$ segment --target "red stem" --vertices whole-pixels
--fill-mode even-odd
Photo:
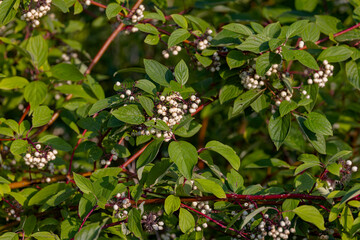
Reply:
[[[23,121],[27,115],[30,109],[30,104],[29,104],[23,114],[19,121],[18,125],[20,125]]]

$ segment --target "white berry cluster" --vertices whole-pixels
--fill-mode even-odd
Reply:
[[[212,40],[212,36],[210,35],[214,32],[210,29],[207,29],[203,37],[201,37],[203,38],[196,41],[197,47],[200,50],[204,50],[210,46],[211,45],[210,42]]]
[[[306,90],[300,90],[301,94],[305,96],[306,99],[310,99],[310,96]]]
[[[135,12],[131,19],[132,23],[136,23],[140,21],[140,20],[144,18],[144,14],[143,13],[145,9],[144,5],[140,5],[138,9]]]
[[[266,76],[271,76],[274,72],[274,74],[278,73],[279,70],[281,70],[281,64],[273,64],[266,73]]]
[[[111,159],[115,161],[118,160],[118,153],[114,150],[116,149],[112,149],[111,152]],[[102,159],[100,162],[101,165],[105,165],[109,166],[111,163],[111,161],[109,160]]]
[[[23,211],[22,207],[20,203],[14,200],[13,202],[12,200],[12,207],[10,208],[5,208],[5,212],[7,213],[6,221],[9,221],[9,218],[15,218],[16,221],[21,221],[21,217],[20,219],[21,214]]]
[[[168,50],[164,50],[163,49],[162,54],[165,59],[168,59],[170,57],[170,53],[172,53],[174,55],[178,55],[181,50],[182,50],[181,46],[172,46],[174,47],[170,47]]]
[[[91,4],[91,0],[85,0],[85,5],[90,6]]]
[[[199,232],[203,230],[201,229],[205,229],[209,226],[208,225],[205,221],[205,223],[202,223],[200,227],[200,225],[194,228],[194,231],[198,231]]]
[[[266,77],[264,76],[261,77],[257,74],[256,73],[255,66],[256,68],[255,63],[253,66],[248,69],[241,72],[239,76],[241,80],[241,83],[245,89],[257,89],[263,87],[265,84]]]
[[[212,57],[213,60],[212,65],[210,68],[210,70],[211,72],[220,71],[221,62],[220,61],[220,57],[218,52],[215,52]]]
[[[69,54],[64,53],[61,55],[61,59],[65,62],[70,62],[71,59],[76,59],[78,58],[78,54],[77,53],[73,53]]]
[[[124,193],[117,193],[116,197],[120,200],[119,201],[113,205],[113,209],[116,211],[121,207],[125,209],[129,208],[132,205],[129,199],[128,198],[124,198]]]
[[[28,153],[24,156],[25,164],[30,166],[30,168],[36,168],[34,167],[41,169],[50,161],[55,160],[58,153],[58,151],[54,149],[55,150],[49,149],[51,148],[46,147],[42,150],[41,151],[42,146],[39,144],[38,144],[35,146],[36,150],[35,148],[36,151]]]
[[[40,23],[39,19],[46,15],[47,15],[51,8],[51,4],[52,0],[46,0],[42,2],[43,1],[39,0],[43,3],[38,6],[37,7],[27,11],[22,15],[22,19],[32,23],[32,25],[34,28],[40,25]],[[34,0],[35,3],[37,3],[40,1],[38,0]]]
[[[285,100],[287,101],[291,101],[292,96],[293,96],[290,90],[289,89],[285,89],[283,90],[282,90],[278,96],[277,95],[278,99],[279,100],[276,100],[275,104],[276,106],[280,106],[281,102]]]
[[[345,174],[350,174],[352,172],[354,173],[358,171],[358,167],[357,166],[353,166],[353,162],[351,160],[348,160],[340,162],[342,163],[342,167],[341,172]]]
[[[152,128],[150,130],[143,126],[139,126],[137,132],[132,133],[133,136],[148,135],[154,135],[159,138],[164,137],[164,141],[167,142],[171,140],[173,136],[173,132],[171,130],[176,124],[180,123],[181,120],[186,113],[195,113],[201,101],[199,98],[194,95],[192,95],[188,101],[184,100],[182,96],[177,92],[175,92],[170,95],[166,96],[161,95],[159,98],[160,101],[158,103],[155,107],[155,115],[150,119],[155,121],[160,120],[164,121],[170,128],[170,131],[163,131]]]
[[[134,98],[133,93],[130,89],[123,89],[125,90],[121,93],[120,94],[120,98],[122,99],[126,99],[124,98],[128,97],[128,100],[133,101],[135,100],[135,96]],[[116,86],[120,87],[121,85],[121,83],[120,82],[116,82]]]
[[[195,207],[199,209],[201,213],[207,215],[211,213],[212,212],[212,208],[210,206],[208,201],[203,202],[199,202],[195,201],[193,202],[192,202],[191,206],[195,208]]]
[[[308,79],[307,82],[310,85],[314,83],[319,85],[319,87],[325,87],[325,86],[328,81],[328,77],[334,76],[333,75],[334,66],[330,64],[329,64],[327,60],[324,60],[323,62],[324,66],[318,71],[316,71],[313,75],[313,77]]]
[[[160,238],[163,240],[165,240],[176,239],[176,234],[175,233],[169,234],[171,233],[164,233],[160,235]]]
[[[325,240],[329,239],[329,235],[320,235],[319,239],[324,240]]]
[[[280,239],[278,240],[285,239],[289,239],[289,235],[292,233],[295,233],[295,228],[291,228],[291,221],[286,217],[277,224],[276,224],[272,221],[268,221],[269,216],[270,215],[266,214],[264,216],[264,220],[259,223],[258,229],[259,229],[261,233],[257,236],[255,236],[255,234],[251,235],[251,239],[256,239],[260,240],[261,239],[265,239],[265,235],[273,238],[274,239]]]
[[[159,216],[163,215],[162,214],[162,211],[157,212],[159,213],[149,213],[148,215],[144,215],[143,214],[141,223],[143,224],[144,228],[145,231],[149,232],[160,231],[164,230],[164,222],[162,221],[160,221]]]

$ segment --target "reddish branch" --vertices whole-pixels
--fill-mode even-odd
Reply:
[[[27,115],[30,109],[30,105],[28,105],[25,110],[21,118],[20,119],[18,124],[20,125],[23,121]]]
[[[125,169],[126,165],[127,166],[134,161],[143,153],[150,143],[151,143],[155,140],[152,140],[149,142],[144,146],[130,158],[123,164],[120,167],[120,168]]]

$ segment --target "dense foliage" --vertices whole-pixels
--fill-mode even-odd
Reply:
[[[0,0],[0,217],[0,240],[29,239],[273,239],[360,239],[360,176],[358,172],[360,140],[360,0],[323,0],[221,1],[121,0],[96,2],[91,0]]]

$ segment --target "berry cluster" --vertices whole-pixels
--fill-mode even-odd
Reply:
[[[132,132],[132,136],[149,135],[154,135],[159,138],[164,136],[165,140],[163,141],[167,142],[171,140],[173,136],[173,132],[171,130],[176,124],[180,123],[181,120],[186,113],[195,113],[198,108],[201,101],[199,98],[194,95],[192,95],[188,101],[184,100],[182,96],[178,92],[174,92],[174,93],[166,97],[162,95],[159,98],[160,101],[156,104],[154,116],[150,119],[155,121],[160,120],[164,121],[170,128],[170,131],[163,131],[152,128],[150,130],[145,126],[137,126],[136,132]]]
[[[280,224],[276,224],[272,221],[268,221],[269,215],[265,214],[264,216],[264,220],[260,223],[258,227],[261,233],[259,238],[259,234],[256,238],[255,236],[251,239],[262,239],[266,236],[272,237],[275,239],[288,239],[290,234],[295,232],[295,228],[291,228],[291,221],[286,217],[278,223]]]
[[[210,41],[212,40],[212,36],[210,35],[214,32],[210,29],[208,29],[202,37],[202,38],[199,39],[194,42],[197,44],[197,48],[200,50],[204,50],[210,46]]]
[[[201,213],[207,215],[211,213],[212,212],[212,208],[209,206],[209,202],[208,201],[204,202],[199,202],[195,201],[193,202],[192,203],[192,207],[194,207],[195,209],[195,207],[199,209]]]
[[[356,172],[358,171],[358,167],[356,166],[352,166],[353,164],[351,160],[346,160],[345,164],[346,162],[346,167],[343,168],[350,170],[349,169],[351,166],[351,171],[355,173]]]
[[[205,229],[209,226],[208,225],[205,221],[205,223],[202,223],[201,226],[197,226],[194,230],[199,232],[203,230],[201,229]]]
[[[167,50],[164,50],[163,49],[162,54],[165,59],[168,59],[170,57],[170,53],[172,53],[174,55],[178,55],[178,53],[182,50],[181,46],[174,46],[172,47]]]
[[[127,96],[129,101],[134,101],[135,99],[135,97],[131,95],[133,94],[131,90],[129,89],[124,89],[124,91],[120,93],[120,97],[121,99],[125,99]],[[116,86],[120,87],[121,85],[121,83],[120,82],[116,82]]]
[[[30,166],[30,168],[34,168],[35,167],[41,169],[50,161],[55,160],[58,153],[58,151],[54,149],[53,151],[51,147],[45,145],[45,148],[41,150],[42,146],[38,143],[35,147],[35,151],[32,151],[24,156],[25,164]]]
[[[242,85],[247,89],[256,89],[260,88],[265,85],[266,76],[261,77],[257,74],[256,73],[256,65],[254,64],[253,66],[248,69],[241,72],[239,76],[241,80]]]
[[[118,160],[118,154],[113,148],[111,151],[111,160],[115,160],[114,161]],[[102,159],[100,162],[101,165],[108,165],[108,167],[111,163],[111,161],[109,160]]]
[[[144,17],[143,13],[145,9],[144,5],[140,5],[138,9],[135,12],[131,19],[132,23],[136,23],[140,21],[140,20],[144,18]]]
[[[211,72],[220,71],[221,62],[220,61],[219,53],[217,52],[215,52],[212,57],[213,62],[212,63],[212,67],[211,65],[210,70]]]
[[[70,62],[71,59],[76,59],[78,58],[78,54],[77,53],[73,53],[69,54],[64,53],[61,55],[61,59],[65,62]]]
[[[6,221],[10,221],[9,220],[10,217],[15,218],[16,221],[21,221],[21,217],[20,219],[21,214],[23,211],[22,207],[20,203],[14,200],[11,204],[11,208],[5,208],[5,212],[7,213]]]
[[[90,6],[91,4],[91,0],[85,0],[85,4],[86,6]]]
[[[124,194],[119,193],[115,196],[119,199],[118,200],[113,206],[113,208],[116,212],[121,207],[125,209],[129,208],[132,205],[129,199],[127,198],[123,198]]]
[[[292,96],[293,96],[290,90],[288,89],[284,89],[286,90],[282,90],[280,93],[280,96],[278,96],[278,100],[276,100],[275,104],[276,106],[280,106],[281,102],[285,100],[287,101],[291,101]]]
[[[163,240],[165,240],[176,239],[176,234],[175,233],[169,234],[171,233],[164,233],[160,235],[160,238]]]
[[[144,230],[148,232],[161,231],[164,229],[164,222],[162,221],[160,221],[159,216],[163,215],[162,214],[162,211],[157,212],[159,213],[149,213],[148,215],[144,215],[142,216],[142,220],[141,222],[143,225]]]
[[[320,68],[320,70],[315,72],[313,75],[313,78],[309,78],[306,82],[310,85],[314,83],[318,84],[320,88],[321,87],[325,87],[325,85],[328,81],[328,77],[334,76],[333,75],[334,66],[330,64],[329,64],[327,60],[324,60],[323,62],[324,66]]]
[[[37,7],[27,11],[22,15],[22,19],[32,23],[32,25],[34,28],[40,25],[40,23],[39,19],[46,15],[50,11],[51,7],[51,4],[52,0],[39,0],[34,0],[35,3],[39,3]]]

